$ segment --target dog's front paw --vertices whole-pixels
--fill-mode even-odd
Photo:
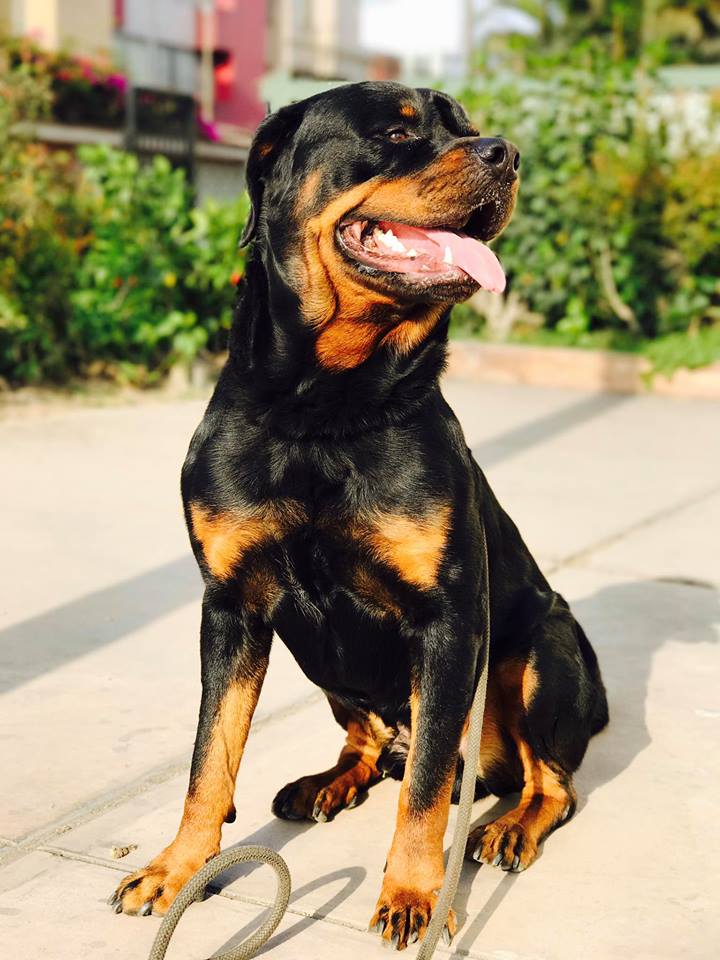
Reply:
[[[191,854],[175,848],[171,845],[145,867],[123,879],[108,902],[116,913],[145,916],[152,913],[164,915],[185,883],[193,876],[216,851],[212,851],[206,856],[195,851]]]
[[[410,944],[422,939],[425,934],[438,898],[439,891],[424,892],[410,887],[395,886],[385,882],[369,927],[370,931],[379,933],[385,943],[398,950],[403,950]],[[455,913],[451,909],[443,934],[444,941],[449,945],[457,930],[457,922]]]

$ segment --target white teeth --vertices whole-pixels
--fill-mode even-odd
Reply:
[[[445,245],[444,263],[451,265],[454,263],[452,251],[449,245]]]
[[[389,229],[385,232],[376,227],[374,234],[377,240],[389,249],[397,253],[404,253],[406,250],[405,246],[393,233],[391,229]]]

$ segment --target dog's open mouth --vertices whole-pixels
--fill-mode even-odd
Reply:
[[[383,273],[404,274],[408,280],[444,284],[473,282],[485,290],[500,293],[505,289],[506,279],[498,259],[487,245],[463,232],[450,229],[424,228],[397,222],[363,220],[343,221],[338,228],[338,236],[342,245],[350,256],[361,264]]]

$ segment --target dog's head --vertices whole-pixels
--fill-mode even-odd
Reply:
[[[303,321],[317,330],[317,357],[327,368],[346,369],[363,361],[381,340],[406,351],[422,339],[449,305],[466,299],[480,287],[500,292],[505,277],[493,253],[485,245],[509,222],[517,194],[519,157],[517,149],[505,139],[481,137],[457,102],[445,94],[427,89],[412,89],[399,84],[370,82],[343,86],[280,110],[260,124],[248,158],[247,179],[252,208],[242,242],[256,241],[269,273],[295,292]]]

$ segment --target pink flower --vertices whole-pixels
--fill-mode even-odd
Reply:
[[[207,139],[214,142],[220,141],[221,138],[217,127],[215,123],[204,120],[201,116],[198,116],[198,125],[201,135]]]
[[[106,81],[107,85],[121,93],[123,93],[127,90],[128,84],[127,78],[124,74],[118,73],[114,73],[107,76]]]

